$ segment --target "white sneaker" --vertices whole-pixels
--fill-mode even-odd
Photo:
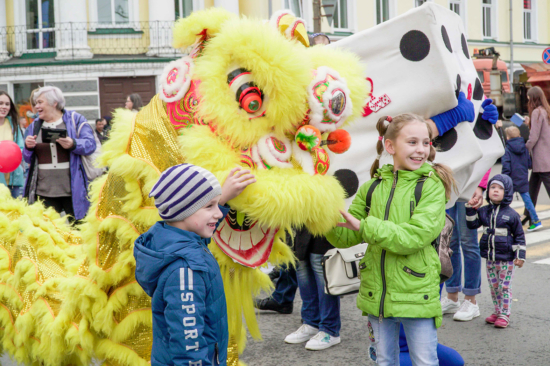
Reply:
[[[451,300],[447,297],[443,297],[441,300],[442,313],[445,314],[454,314],[459,309],[460,305],[459,301],[455,301],[457,302]]]
[[[453,317],[454,321],[469,321],[476,317],[480,316],[479,306],[477,304],[473,304],[472,302],[468,300],[464,300],[460,307]]]
[[[328,348],[341,342],[340,337],[336,337],[330,336],[327,332],[319,331],[316,335],[309,340],[306,345],[305,348],[309,350],[322,350]]]
[[[304,323],[298,330],[292,333],[286,337],[284,341],[287,343],[294,344],[302,343],[311,339],[315,335],[320,331],[318,329]]]

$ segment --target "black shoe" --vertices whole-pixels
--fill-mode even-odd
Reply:
[[[271,281],[273,282],[278,278],[280,277],[280,270],[278,269],[273,269],[268,275]]]
[[[281,314],[291,314],[293,311],[293,303],[280,304],[274,300],[270,297],[271,298],[257,299],[254,300],[254,305],[256,309],[262,310],[266,310],[275,311]]]
[[[530,217],[528,216],[522,216],[521,219],[522,226],[523,226],[529,221],[530,223]]]

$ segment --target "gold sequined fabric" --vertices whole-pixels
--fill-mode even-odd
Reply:
[[[102,231],[98,233],[98,242],[96,252],[96,265],[104,270],[110,270],[117,261],[119,255],[124,251],[129,249],[130,243],[121,244],[119,238],[117,237],[115,232],[106,232]]]
[[[134,351],[140,357],[146,360],[150,360],[151,355],[152,343],[152,329],[144,324],[140,324],[134,331],[132,336],[122,343],[124,345],[128,347]]]
[[[147,107],[142,109],[136,118],[133,134],[130,145],[129,155],[149,163],[156,169],[161,172],[175,165],[185,163],[179,150],[176,139],[177,135],[175,130],[166,114],[164,104],[156,94]]]
[[[131,313],[135,311],[150,309],[151,307],[151,298],[144,293],[138,296],[132,295],[128,295],[128,302],[126,306],[120,311],[115,313],[114,317],[118,324],[119,323]]]
[[[238,345],[234,337],[230,336],[228,344],[227,363],[228,366],[238,366],[239,360]]]

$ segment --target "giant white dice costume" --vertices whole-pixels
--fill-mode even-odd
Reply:
[[[331,155],[330,173],[337,175],[353,195],[358,186],[370,179],[370,167],[376,155],[377,130],[376,123],[379,118],[386,115],[393,116],[406,112],[412,112],[428,118],[456,107],[458,92],[462,91],[474,104],[477,116],[484,96],[482,87],[469,54],[461,18],[453,12],[441,6],[429,2],[393,19],[332,44],[331,47],[339,47],[355,52],[365,64],[365,76],[372,87],[371,95],[367,101],[362,118],[346,128],[352,137],[351,149],[344,155]],[[437,138],[434,143],[439,151],[435,161],[451,166],[458,184],[459,196],[454,195],[447,206],[452,206],[457,198],[467,200],[471,197],[477,185],[485,173],[505,151],[493,126],[479,117],[475,123],[464,122]],[[390,162],[389,155],[382,154],[381,164]]]

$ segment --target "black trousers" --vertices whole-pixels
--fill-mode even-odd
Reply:
[[[549,196],[550,196],[550,172],[532,172],[529,181],[529,194],[534,205],[536,206],[537,201],[541,186],[541,184],[545,184],[544,185]],[[526,209],[524,213],[528,218],[529,216],[528,212]]]
[[[52,207],[60,214],[63,210],[67,216],[68,214],[68,219],[71,224],[75,223],[74,212],[72,200],[72,196],[62,197],[52,197],[38,196],[39,199],[43,201],[45,208]]]

